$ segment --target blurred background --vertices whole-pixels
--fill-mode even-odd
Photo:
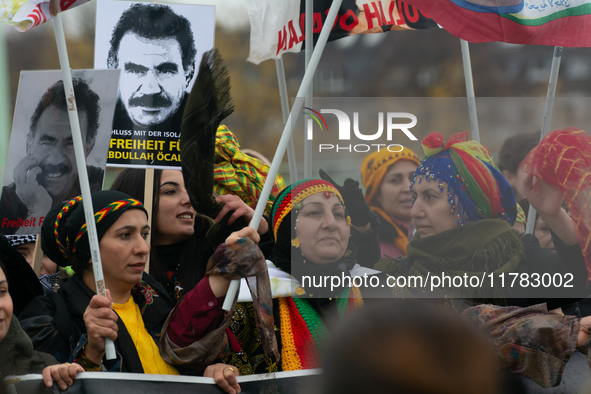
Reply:
[[[424,30],[420,31],[395,31],[379,34],[353,36],[328,43],[314,80],[314,96],[326,98],[418,97],[422,98],[445,97],[465,97],[466,90],[462,65],[459,39],[443,30]],[[522,100],[524,107],[502,99],[493,101],[509,105],[504,109],[489,109],[499,105],[477,100],[483,140],[495,158],[504,139],[511,134],[541,130],[543,108],[554,47],[517,45],[501,43],[469,44],[476,97],[517,98],[541,98],[541,100]],[[271,59],[256,66],[246,61],[249,52],[250,24],[244,0],[199,1],[199,4],[216,4],[216,21],[215,44],[220,50],[230,72],[235,111],[224,123],[235,133],[243,148],[255,149],[272,160],[283,126],[275,64]],[[4,24],[0,24],[0,71],[8,77],[0,79],[0,175],[3,175],[20,70],[60,69],[52,24],[47,22],[23,34]],[[555,107],[554,116],[559,125],[551,129],[572,126],[586,129],[586,118],[567,125],[562,123],[588,114],[588,100],[591,90],[591,48],[564,48],[556,95],[567,99]],[[71,68],[76,69],[93,68],[96,2],[90,1],[63,14]],[[283,56],[289,97],[295,96],[304,73],[304,52]],[[303,122],[302,126],[293,133],[297,150],[303,145]],[[358,172],[347,176],[358,176],[361,158],[348,161],[348,168]],[[323,160],[333,164],[324,164],[335,170],[339,167],[329,156],[321,155]],[[366,134],[376,131],[377,119],[371,119]],[[495,127],[486,127],[486,118],[501,120]],[[105,185],[110,185],[116,171],[109,169]],[[285,156],[281,172],[289,183]],[[417,131],[419,139],[434,129]],[[443,126],[437,131],[464,131]],[[457,127],[470,124],[465,118]],[[300,178],[304,168],[300,162]],[[419,149],[418,145],[412,145],[412,149]],[[315,160],[321,159],[316,152]]]

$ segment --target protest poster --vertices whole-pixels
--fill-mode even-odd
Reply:
[[[185,104],[198,72],[198,67],[203,53],[213,48],[215,23],[214,6],[124,2],[108,0],[99,0],[97,8],[94,68],[122,69],[115,112],[112,126],[107,165],[121,167],[180,168],[180,127]]]
[[[61,71],[25,71],[21,72],[2,192],[0,199],[0,233],[7,235],[16,234],[38,234],[45,215],[52,206],[81,194]],[[88,175],[92,193],[102,189],[112,118],[115,107],[119,70],[72,70],[74,89],[85,150]]]

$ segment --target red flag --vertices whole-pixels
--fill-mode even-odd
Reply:
[[[571,47],[591,47],[591,34],[585,33],[591,31],[591,0],[581,0],[556,1],[548,0],[405,0],[431,17],[446,30],[458,37],[473,43],[496,41],[519,44],[529,44]]]

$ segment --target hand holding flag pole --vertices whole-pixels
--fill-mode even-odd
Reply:
[[[332,4],[321,32],[308,66],[306,70],[295,101],[284,127],[283,133],[277,148],[262,191],[249,227],[257,230],[263,214],[282,160],[291,137],[297,117],[303,106],[305,97],[311,85],[315,73],[332,27],[336,19],[342,0],[333,0]],[[223,310],[230,311],[240,284],[240,280],[233,280],[230,285],[223,304]]]

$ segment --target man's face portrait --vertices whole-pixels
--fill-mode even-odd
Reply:
[[[68,114],[67,110],[51,105],[44,110],[40,117],[35,131],[31,131],[27,138],[27,154],[36,161],[35,166],[41,168],[42,172],[36,176],[37,182],[46,189],[50,196],[54,197],[59,196],[71,190],[78,178],[78,174]],[[88,119],[85,111],[78,111],[79,116],[82,140],[86,142],[88,127]],[[84,147],[86,156],[92,150],[94,143],[88,144]]]
[[[121,80],[119,90],[119,96],[131,120],[137,125],[150,126],[160,124],[172,116],[180,107],[187,84],[189,71],[183,68],[181,48],[177,40],[173,37],[156,39],[141,37],[131,32],[127,32],[121,40],[118,54],[119,66],[122,70]]]

